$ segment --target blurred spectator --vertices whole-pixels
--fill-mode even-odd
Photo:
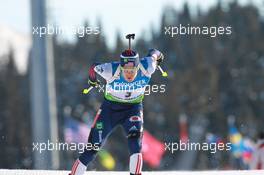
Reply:
[[[264,132],[260,132],[258,138],[256,146],[254,151],[253,152],[253,153],[250,165],[250,169],[264,169]]]

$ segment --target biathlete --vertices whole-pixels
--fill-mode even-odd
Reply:
[[[95,117],[88,139],[88,143],[93,144],[91,145],[97,144],[101,147],[113,129],[118,125],[122,125],[126,133],[130,155],[129,167],[131,175],[141,175],[142,164],[143,162],[141,151],[142,145],[143,123],[143,110],[142,101],[144,97],[144,91],[150,80],[151,76],[155,71],[158,65],[163,61],[164,57],[162,53],[155,49],[150,49],[148,55],[142,58],[139,58],[139,54],[131,49],[130,39],[134,39],[134,34],[126,35],[129,40],[129,49],[125,50],[120,56],[120,62],[115,62],[100,64],[93,64],[89,70],[89,85],[95,87],[100,85],[96,75],[99,75],[106,80],[106,85],[103,102]],[[86,149],[75,162],[72,168],[70,175],[83,175],[89,162],[93,160],[98,150],[90,150]]]

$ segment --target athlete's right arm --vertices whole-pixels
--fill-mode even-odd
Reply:
[[[91,86],[95,87],[98,86],[99,82],[100,83],[97,79],[97,73],[95,71],[95,67],[99,64],[95,63],[91,65],[89,69],[89,73],[87,74],[89,74],[89,78],[88,82]]]
[[[100,75],[100,76],[106,80],[110,79],[112,76],[112,64],[110,63],[105,63],[101,64],[95,64],[93,65],[95,66],[91,67],[95,73],[96,74]]]

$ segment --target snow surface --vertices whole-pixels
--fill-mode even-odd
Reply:
[[[143,175],[264,175],[264,170],[243,170],[239,171],[240,170],[236,171],[162,171],[142,172]],[[12,170],[0,169],[0,175],[68,175],[69,171],[56,171],[48,170],[50,171],[44,170]],[[84,174],[87,175],[129,175],[129,172],[111,171],[88,171]]]

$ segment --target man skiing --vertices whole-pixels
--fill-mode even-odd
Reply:
[[[143,124],[143,109],[142,102],[144,95],[145,88],[148,84],[152,75],[156,69],[157,66],[163,61],[164,57],[162,53],[155,49],[151,49],[146,57],[140,59],[137,52],[131,49],[131,39],[134,39],[135,34],[130,34],[125,38],[129,39],[129,49],[124,51],[120,56],[120,62],[115,62],[100,64],[93,64],[89,70],[89,83],[92,87],[96,87],[100,84],[96,77],[99,75],[106,80],[106,86],[104,96],[104,100],[94,119],[88,140],[88,143],[97,144],[101,147],[106,139],[114,128],[118,125],[122,125],[126,133],[130,155],[129,167],[131,175],[141,175],[142,164],[143,162],[141,151],[142,144]],[[89,162],[93,160],[98,150],[88,150],[86,149],[75,162],[72,168],[70,175],[83,175]]]

